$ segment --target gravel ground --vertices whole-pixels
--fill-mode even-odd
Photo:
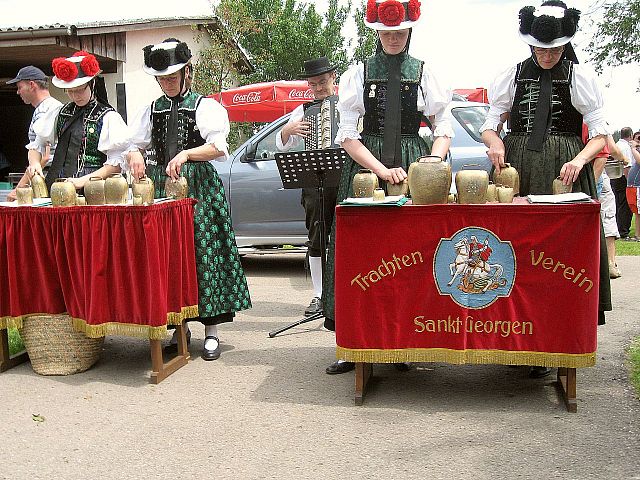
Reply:
[[[354,373],[329,377],[323,370],[334,358],[335,336],[321,328],[321,320],[309,322],[270,339],[266,332],[298,319],[311,297],[311,283],[303,268],[303,256],[296,254],[281,256],[249,256],[244,259],[254,304],[253,310],[239,314],[235,322],[219,327],[224,352],[217,362],[200,360],[204,328],[194,324],[191,348],[193,361],[157,386],[149,384],[150,360],[147,341],[122,337],[107,337],[100,361],[90,371],[66,377],[45,377],[35,374],[28,363],[0,375],[0,434],[4,444],[0,452],[0,479],[222,478],[243,479],[455,478],[492,479],[501,478],[640,479],[640,403],[630,387],[624,350],[640,331],[635,273],[640,271],[640,257],[619,257],[623,277],[612,282],[615,310],[599,330],[599,347],[596,367],[578,370],[578,414],[567,413],[554,385],[554,376],[531,381],[526,369],[501,366],[452,366],[444,364],[420,364],[404,374],[387,365],[377,366],[363,407],[354,407]]]

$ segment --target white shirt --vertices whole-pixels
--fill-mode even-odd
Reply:
[[[35,144],[36,134],[34,128],[34,124],[45,114],[50,110],[55,108],[59,109],[63,106],[61,102],[53,97],[49,96],[40,102],[35,108],[29,128],[28,133],[29,143],[24,147],[28,150],[32,149],[34,150],[38,150],[41,155],[44,155],[45,151],[45,147],[39,147]],[[50,165],[52,161],[55,150],[55,144],[50,145],[50,157],[48,160],[46,165]]]
[[[203,97],[197,107],[195,116],[196,124],[202,138],[209,144],[214,146],[220,152],[225,154],[214,159],[216,161],[225,161],[229,155],[228,150],[227,135],[229,134],[230,128],[227,111],[218,102],[211,98]],[[129,134],[130,146],[127,151],[139,149],[144,150],[151,144],[151,103],[141,109],[129,126]]]
[[[599,86],[596,81],[595,75],[586,65],[574,64],[570,87],[571,101],[576,110],[583,115],[583,120],[589,130],[589,139],[599,135],[605,135],[613,133],[605,118],[603,95]],[[516,65],[498,75],[489,88],[489,98],[490,108],[486,120],[480,129],[481,133],[486,130],[497,130],[500,123],[500,116],[506,112],[510,112],[513,104],[516,88]]]
[[[629,142],[621,138],[616,143],[616,144],[626,159],[630,161],[629,165],[630,167],[635,164],[635,160]]]
[[[335,141],[339,144],[346,139],[360,139],[361,137],[358,131],[358,120],[365,115],[364,98],[364,64],[358,64],[350,67],[341,77],[339,84],[339,99],[337,107],[340,115],[340,122]],[[422,76],[418,90],[417,109],[427,117],[434,116],[434,137],[445,136],[453,139],[454,134],[449,117],[446,113],[446,109],[452,98],[451,89],[440,84],[428,68],[424,65]]]
[[[303,138],[302,136],[293,134],[289,136],[289,138],[286,144],[283,144],[282,137],[282,130],[277,133],[275,138],[276,148],[280,151],[288,151],[293,148],[297,146],[302,142]],[[304,116],[304,106],[305,105],[301,104],[293,110],[288,120],[287,125],[293,123],[293,122],[302,120]]]
[[[126,164],[124,153],[129,144],[129,138],[128,129],[120,114],[113,110],[107,112],[103,118],[103,124],[100,133],[98,144],[98,150],[107,156],[105,164],[115,166],[125,170]],[[56,127],[58,116],[62,105],[47,111],[34,125],[34,130],[36,134],[36,138],[33,143],[37,149],[44,148],[47,143],[54,144],[58,142]]]

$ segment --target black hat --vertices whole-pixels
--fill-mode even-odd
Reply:
[[[337,67],[337,65],[331,66],[327,58],[325,57],[321,57],[316,59],[305,61],[304,64],[305,73],[300,76],[303,78],[308,78],[320,75],[334,71]]]
[[[14,84],[20,81],[25,80],[47,80],[47,77],[43,71],[35,66],[30,65],[24,67],[20,69],[17,75],[14,79],[7,81],[6,84]]]
[[[580,13],[579,11],[573,8],[567,8],[563,2],[547,1],[537,8],[530,6],[522,8],[519,13],[520,21],[519,35],[523,41],[533,47],[552,48],[568,44],[576,34]]]

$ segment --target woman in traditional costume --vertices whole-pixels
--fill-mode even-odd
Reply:
[[[53,74],[52,83],[66,92],[71,101],[64,105],[50,110],[34,123],[36,138],[31,144],[28,169],[30,177],[36,172],[42,175],[41,153],[47,145],[57,145],[53,160],[46,176],[46,183],[49,188],[56,178],[64,177],[70,179],[78,190],[82,188],[90,177],[98,176],[104,178],[121,171],[124,164],[123,152],[128,147],[128,129],[121,116],[106,102],[106,91],[102,82],[97,76],[101,71],[99,63],[93,55],[82,50],[67,58],[55,58],[52,62]]]
[[[239,257],[223,185],[211,160],[225,161],[228,154],[227,135],[229,131],[228,112],[217,102],[191,91],[193,70],[190,51],[187,44],[171,37],[160,44],[145,46],[143,71],[155,77],[164,94],[149,105],[143,108],[130,125],[132,146],[129,150],[128,161],[134,177],[139,178],[146,174],[154,181],[156,198],[166,196],[165,182],[169,177],[176,179],[180,176],[186,178],[188,185],[188,196],[198,200],[195,210],[195,239],[199,302],[199,317],[191,319],[205,324],[205,338],[202,356],[205,360],[217,360],[221,352],[217,324],[233,321],[236,312],[250,308],[251,304],[247,283]],[[171,343],[165,348],[165,352],[177,352],[177,338],[175,333]],[[190,340],[190,332],[187,327],[187,339]]]
[[[354,176],[362,167],[372,170],[383,182],[398,183],[406,179],[409,165],[420,157],[429,154],[445,157],[454,134],[445,110],[451,99],[451,91],[443,86],[422,61],[408,55],[412,27],[417,23],[420,17],[420,2],[416,0],[405,1],[389,0],[369,0],[364,23],[378,33],[377,53],[363,63],[352,66],[341,76],[338,106],[340,121],[336,139],[349,155],[343,169],[338,192],[338,203],[353,194],[351,184]],[[332,234],[323,291],[323,300],[326,329],[335,330],[334,293],[334,268],[335,238]],[[430,150],[427,143],[417,134],[424,116],[430,120],[435,140]],[[354,363],[339,360],[325,369],[328,374],[343,373],[353,369]],[[363,129],[359,133],[358,124],[362,117]]]
[[[559,175],[565,185],[572,185],[573,192],[583,192],[597,200],[597,195],[592,160],[605,145],[606,135],[612,133],[605,119],[602,94],[591,71],[578,63],[571,42],[577,30],[580,12],[559,1],[546,1],[538,8],[530,6],[520,9],[519,37],[531,47],[531,57],[502,73],[495,79],[490,89],[490,109],[486,120],[480,130],[494,168],[498,171],[508,163],[520,173],[520,195],[537,194],[551,194],[553,180]],[[603,238],[601,242],[599,317],[599,324],[604,323],[604,311],[611,310],[610,288],[606,246]],[[501,123],[509,120],[510,133],[502,140],[497,133]],[[589,140],[585,145],[581,138],[583,122],[588,126]],[[530,373],[534,377],[546,375],[550,370],[541,368]]]

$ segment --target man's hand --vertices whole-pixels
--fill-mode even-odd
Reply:
[[[143,157],[140,151],[132,151],[127,154],[127,161],[133,177],[137,180],[145,176],[145,162]]]
[[[303,120],[298,120],[300,121],[295,121],[288,124],[283,128],[283,132],[286,136],[288,142],[288,138],[292,135],[297,135],[302,137],[306,137],[309,135],[311,127],[311,123]]]
[[[7,201],[16,201],[17,199],[16,188],[13,188],[7,195]]]

